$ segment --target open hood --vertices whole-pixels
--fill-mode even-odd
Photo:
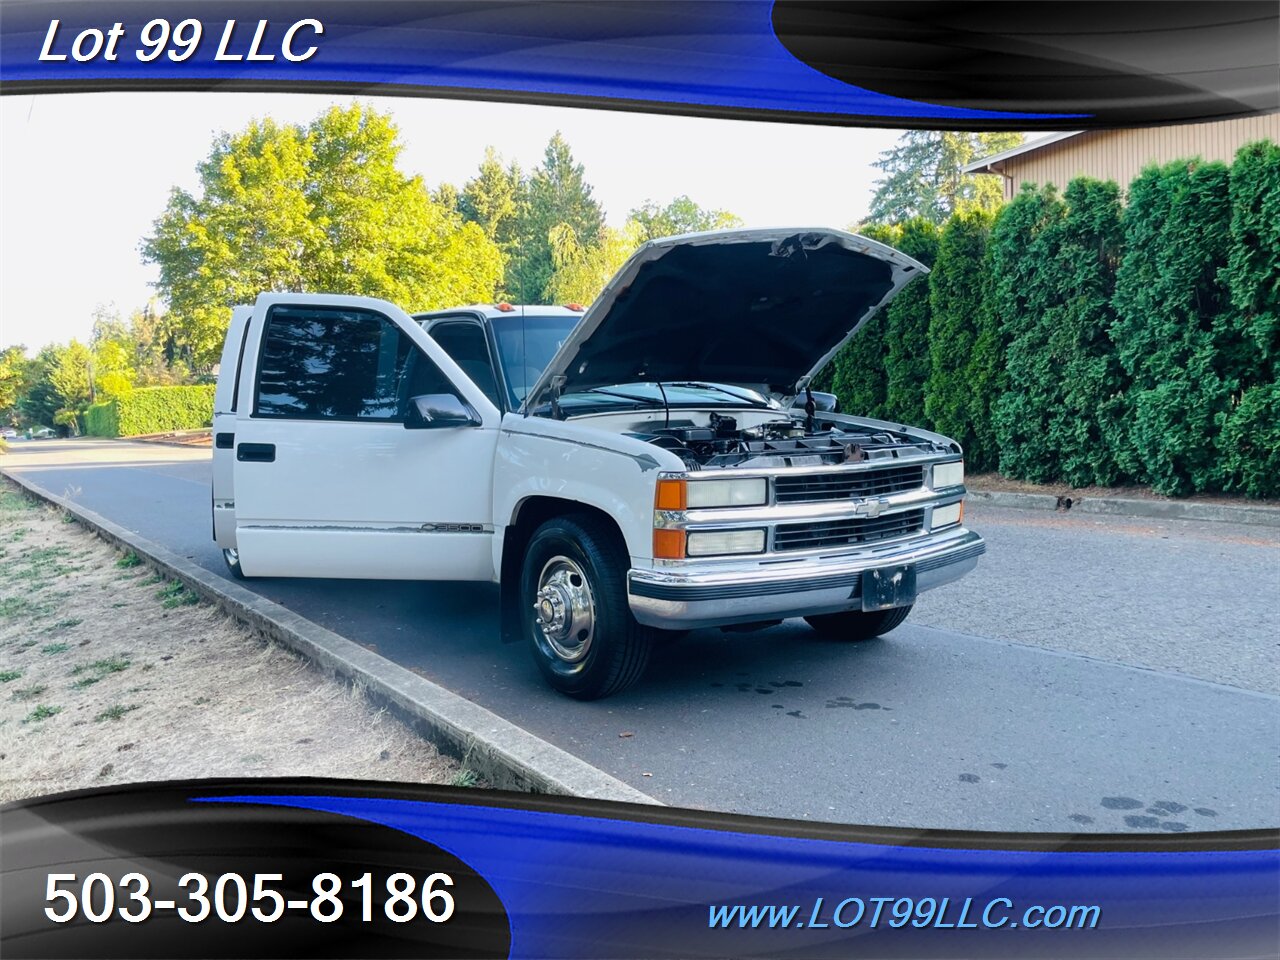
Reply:
[[[883,244],[841,230],[793,228],[713,231],[646,242],[626,263],[584,315],[528,395],[525,410],[549,399],[553,385],[565,392],[632,382],[706,381],[751,386],[788,402],[878,308],[885,306],[905,283],[929,271],[922,264]]]

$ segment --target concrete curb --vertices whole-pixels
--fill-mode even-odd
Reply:
[[[1191,520],[1280,527],[1280,509],[1261,506],[1214,504],[1192,501],[1151,500],[1109,497],[1074,497],[1070,513],[1124,516],[1141,518]],[[1057,509],[1058,497],[1052,495],[971,489],[966,494],[971,501],[989,503],[995,506],[1023,509],[1053,510]]]
[[[89,510],[2,469],[0,474],[37,498],[61,508],[106,541],[131,550],[159,573],[180,582],[236,619],[312,661],[328,672],[362,687],[378,704],[387,706],[445,753],[459,758],[496,788],[655,805],[660,802],[508,721],[348,639],[318,625],[236,583],[228,581]]]

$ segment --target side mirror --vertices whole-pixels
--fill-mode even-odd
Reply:
[[[432,429],[476,426],[480,424],[480,418],[467,404],[452,394],[428,394],[410,398],[404,423],[405,429]]]
[[[812,395],[818,412],[826,412],[839,413],[839,398],[832,393],[813,391]],[[793,398],[792,407],[803,409],[806,401],[806,396],[802,393]]]

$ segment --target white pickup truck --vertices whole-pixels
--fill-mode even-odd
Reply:
[[[963,525],[964,468],[958,443],[919,428],[836,413],[828,395],[814,396],[807,384],[867,319],[926,268],[890,247],[841,231],[794,228],[703,233],[648,242],[629,260],[590,308],[498,305],[464,307],[413,317],[387,301],[352,296],[270,293],[234,310],[216,386],[213,534],[235,576],[491,581],[500,584],[504,630],[525,639],[549,684],[571,697],[597,698],[622,690],[641,676],[656,638],[692,628],[764,625],[801,615],[820,632],[855,642],[883,634],[903,622],[919,592],[955,580],[975,567],[985,542]]]

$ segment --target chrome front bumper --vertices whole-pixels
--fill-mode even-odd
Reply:
[[[978,533],[962,528],[942,534],[930,534],[841,555],[817,558],[775,559],[749,564],[703,564],[678,568],[632,569],[628,575],[629,604],[635,616],[642,624],[669,629],[691,629],[861,609],[861,584],[864,571],[901,564],[915,564],[919,593],[958,579],[974,568],[986,545]]]

